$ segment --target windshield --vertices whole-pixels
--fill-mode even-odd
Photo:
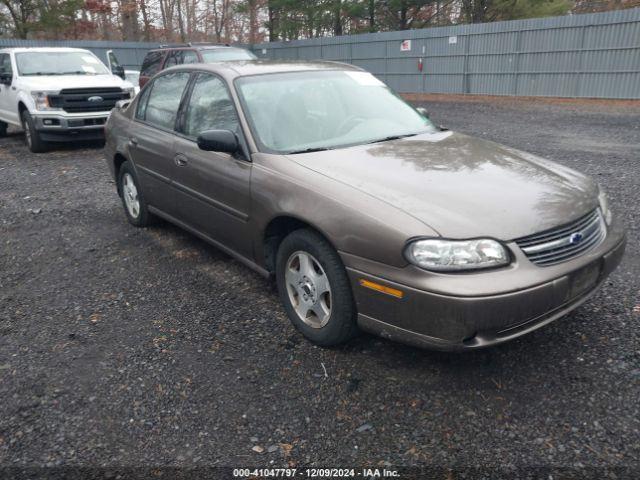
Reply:
[[[310,71],[242,77],[236,81],[239,93],[257,140],[265,150],[276,153],[298,153],[306,151],[328,149],[387,140],[423,133],[436,131],[434,125],[405,102],[375,77],[369,73],[357,71]]]
[[[92,54],[88,52],[69,52],[49,51],[47,52],[25,52],[16,54],[16,61],[19,74],[23,76],[36,75],[88,75],[111,74],[100,60]]]
[[[246,50],[237,48],[215,48],[217,49],[202,50],[201,54],[205,63],[240,60],[252,60],[257,58],[254,54]]]

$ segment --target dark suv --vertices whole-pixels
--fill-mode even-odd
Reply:
[[[139,85],[141,89],[151,77],[160,71],[170,67],[183,64],[202,63],[206,63],[236,60],[250,60],[258,58],[251,52],[244,49],[230,46],[226,44],[204,44],[186,43],[188,44],[168,45],[162,45],[157,49],[150,50],[146,55],[143,62],[139,78]]]

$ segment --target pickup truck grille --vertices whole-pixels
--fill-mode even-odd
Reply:
[[[532,263],[542,266],[547,266],[567,261],[588,251],[599,244],[606,237],[606,226],[599,208],[574,221],[560,227],[518,239],[515,241]]]
[[[107,112],[114,108],[117,101],[125,99],[129,99],[129,93],[122,90],[121,88],[114,87],[112,88],[97,88],[65,89],[61,90],[59,94],[49,96],[49,102],[51,107],[60,108],[69,113]]]

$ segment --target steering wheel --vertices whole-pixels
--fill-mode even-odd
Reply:
[[[347,133],[353,129],[357,125],[366,120],[362,117],[357,115],[350,115],[342,121],[338,126],[336,130],[337,134],[343,134]]]

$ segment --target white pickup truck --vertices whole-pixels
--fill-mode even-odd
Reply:
[[[15,125],[24,128],[26,143],[32,152],[45,152],[48,142],[64,142],[72,140],[91,140],[104,138],[104,126],[111,110],[118,101],[132,98],[135,94],[133,85],[110,72],[104,64],[90,51],[76,48],[9,48],[0,50],[0,136],[5,136],[8,125]]]

